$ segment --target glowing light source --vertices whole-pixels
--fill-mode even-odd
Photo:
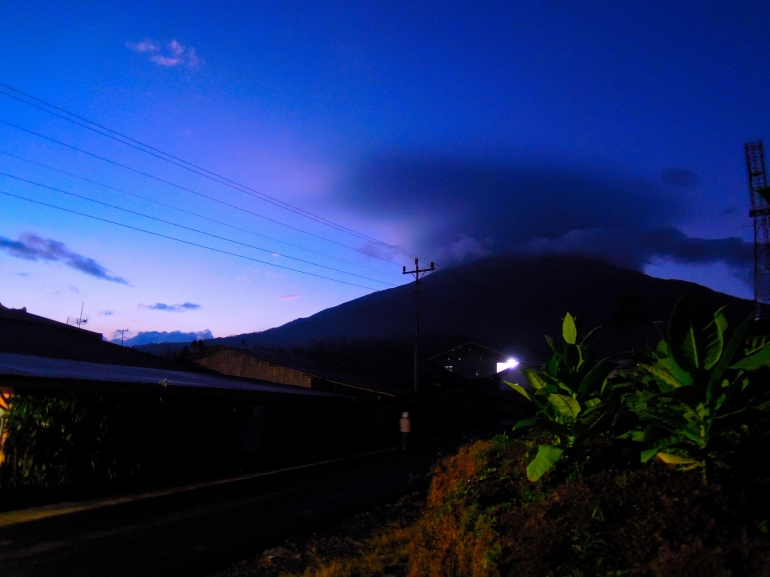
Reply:
[[[509,359],[505,362],[497,363],[497,373],[504,371],[511,368],[515,368],[520,362],[514,359]]]

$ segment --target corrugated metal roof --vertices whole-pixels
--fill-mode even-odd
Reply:
[[[107,383],[119,383],[163,386],[170,387],[192,387],[202,389],[214,389],[290,395],[343,398],[342,395],[260,381],[206,375],[180,371],[86,362],[10,353],[0,353],[0,377],[20,377],[37,379],[89,381]]]
[[[158,357],[126,347],[104,341],[101,334],[82,329],[29,313],[24,309],[8,309],[0,305],[0,352],[89,362],[211,374],[200,366],[182,361]]]

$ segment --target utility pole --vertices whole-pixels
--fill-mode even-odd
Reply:
[[[120,332],[121,334],[121,346],[123,346],[124,338],[124,333],[129,331],[129,329],[120,329],[115,332]]]
[[[412,274],[415,278],[415,327],[414,350],[414,372],[413,376],[414,382],[414,392],[418,391],[418,351],[419,329],[420,284],[421,275],[423,276],[427,273],[435,270],[435,266],[433,262],[430,263],[430,268],[419,269],[419,259],[415,257],[415,269],[408,271],[404,265],[402,274]]]

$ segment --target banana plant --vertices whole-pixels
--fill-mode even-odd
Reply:
[[[759,370],[770,366],[770,346],[767,338],[745,339],[755,315],[748,316],[726,341],[727,321],[721,308],[713,313],[704,302],[692,293],[687,293],[675,306],[664,337],[656,348],[638,368],[640,386],[622,396],[626,408],[638,416],[639,426],[621,436],[643,443],[646,448],[641,453],[642,463],[655,458],[678,469],[702,469],[705,481],[708,464],[720,464],[724,447],[748,431],[752,411],[767,411],[770,407],[766,373],[762,379]]]
[[[556,464],[563,454],[577,442],[600,428],[612,415],[610,399],[612,387],[608,387],[608,378],[615,369],[616,365],[607,359],[595,363],[586,359],[586,341],[593,331],[579,342],[577,328],[574,317],[568,312],[563,320],[562,329],[563,345],[557,345],[553,338],[545,336],[553,354],[545,369],[526,369],[524,373],[531,391],[516,383],[505,382],[511,387],[530,401],[538,408],[534,418],[518,421],[513,430],[529,427],[533,427],[551,436],[552,442],[539,445],[534,459],[528,464],[527,475],[530,481],[535,481]]]

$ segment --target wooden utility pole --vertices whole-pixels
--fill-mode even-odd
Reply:
[[[435,266],[433,262],[430,263],[430,268],[419,269],[419,259],[415,257],[415,269],[408,271],[404,265],[402,274],[413,274],[415,278],[415,327],[414,350],[414,373],[413,377],[414,381],[414,391],[417,392],[418,388],[418,351],[419,329],[420,286],[421,275],[423,276],[427,273],[435,270]]]

